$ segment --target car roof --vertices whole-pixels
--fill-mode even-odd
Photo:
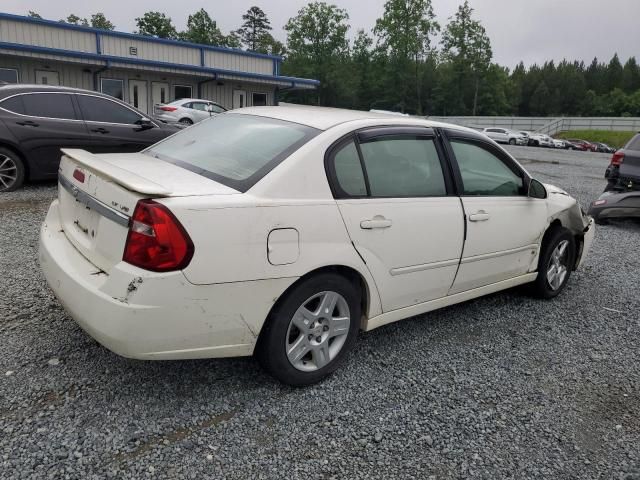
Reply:
[[[218,105],[218,103],[214,101],[210,100],[195,98],[180,98],[169,103],[171,104],[187,102],[193,102],[195,101],[200,102],[213,103],[217,105]]]
[[[448,124],[429,120],[425,117],[411,116],[402,116],[384,113],[343,109],[291,104],[284,106],[247,107],[230,111],[229,113],[262,116],[297,123],[321,130],[327,130],[340,124],[362,120],[379,120],[381,124],[390,124],[423,125],[429,127],[437,127],[448,128],[478,134],[476,130],[452,124]]]
[[[36,91],[41,92],[45,91],[56,92],[83,93],[101,94],[102,93],[83,89],[61,86],[34,84],[0,84],[0,97],[4,98],[5,97],[19,93],[24,93]]]

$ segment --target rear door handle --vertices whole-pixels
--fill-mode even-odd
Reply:
[[[91,132],[103,134],[107,134],[110,131],[105,129],[101,127],[100,128],[94,129],[91,130]]]
[[[29,120],[25,120],[27,121],[20,122],[16,122],[16,124],[23,126],[39,127],[39,124]]]
[[[469,221],[474,222],[486,221],[490,219],[490,215],[483,210],[481,210],[477,212],[469,215]]]
[[[372,219],[368,219],[360,222],[360,227],[363,229],[381,229],[388,228],[392,226],[392,221],[381,216],[376,216]]]

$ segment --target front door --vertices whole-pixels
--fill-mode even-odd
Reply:
[[[152,105],[166,104],[170,101],[169,96],[169,84],[162,82],[152,82]]]
[[[59,76],[58,72],[54,71],[36,70],[35,72],[36,84],[49,85],[58,85],[60,84],[59,80]]]
[[[467,234],[460,266],[454,283],[449,293],[453,294],[523,275],[536,267],[534,263],[542,236],[547,224],[547,209],[545,200],[528,197],[525,175],[521,168],[499,148],[483,141],[464,138],[451,138],[450,143],[455,159],[454,166],[459,172],[463,190],[462,197],[465,213]]]
[[[148,113],[147,90],[147,82],[139,80],[129,80],[129,103],[136,108],[142,112],[146,114]]]
[[[335,196],[350,237],[356,249],[367,265],[378,287],[384,312],[414,305],[445,296],[454,279],[462,249],[464,234],[463,214],[460,199],[449,194],[442,161],[433,131],[425,128],[401,128],[393,127],[344,141],[330,156],[330,168]]]
[[[233,93],[233,109],[242,108],[247,107],[246,102],[247,92],[244,90],[234,90]]]

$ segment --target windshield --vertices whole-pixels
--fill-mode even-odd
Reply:
[[[177,165],[243,192],[247,190],[293,152],[320,132],[316,129],[295,123],[264,117],[240,114],[223,113],[190,127],[148,148],[143,153]]]

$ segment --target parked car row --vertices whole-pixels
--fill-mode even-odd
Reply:
[[[544,134],[527,131],[516,131],[504,128],[492,127],[482,129],[482,132],[496,142],[514,145],[522,145],[551,148],[608,153],[612,153],[616,150],[605,143],[595,142],[590,142],[580,139],[556,139]]]

